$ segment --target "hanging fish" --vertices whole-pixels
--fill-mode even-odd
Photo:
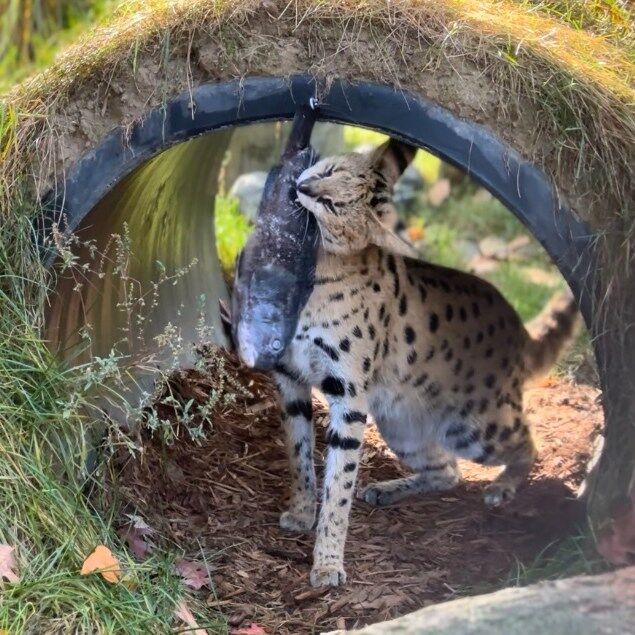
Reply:
[[[232,298],[231,321],[232,338],[241,359],[247,366],[265,370],[273,368],[283,355],[295,332],[300,314],[312,291],[316,265],[318,242],[318,228],[314,217],[303,208],[297,200],[295,185],[297,179],[304,170],[314,164],[318,157],[309,144],[311,132],[316,118],[315,109],[305,106],[297,112],[281,160],[269,173],[257,215],[255,229],[238,257]]]

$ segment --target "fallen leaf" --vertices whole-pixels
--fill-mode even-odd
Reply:
[[[179,559],[175,564],[175,572],[183,579],[183,583],[190,588],[197,590],[205,586],[209,586],[209,573],[207,568],[204,564],[197,562],[183,559]]]
[[[139,559],[143,559],[154,550],[155,545],[149,538],[155,531],[148,526],[142,518],[134,515],[129,515],[130,520],[130,524],[117,530],[119,535],[129,547],[135,557]]]
[[[178,604],[174,612],[175,616],[180,619],[190,628],[193,635],[208,635],[207,631],[199,627],[187,603],[182,599]]]
[[[14,547],[7,544],[0,544],[0,580],[5,579],[11,583],[15,583],[19,582],[19,577],[16,572],[17,565],[15,561],[14,551]]]
[[[423,228],[418,226],[409,226],[407,229],[407,234],[411,241],[418,241],[423,239],[425,233]]]
[[[230,635],[267,635],[267,633],[263,627],[256,623],[252,623],[248,626],[230,630]]]
[[[111,583],[117,583],[121,576],[121,568],[118,560],[106,546],[102,545],[98,545],[92,553],[86,558],[80,571],[81,575],[87,575],[96,572],[100,573],[105,580]]]

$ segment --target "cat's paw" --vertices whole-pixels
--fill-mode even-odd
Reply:
[[[483,498],[486,506],[490,508],[495,508],[500,507],[510,502],[515,497],[515,488],[509,484],[493,482],[488,485],[485,489]]]
[[[305,511],[289,510],[282,513],[279,520],[280,527],[287,530],[301,532],[309,531],[313,529],[315,522],[315,512]]]
[[[318,587],[327,586],[334,587],[343,586],[346,582],[347,576],[342,565],[328,564],[330,565],[314,565],[310,574],[310,582],[313,587]]]

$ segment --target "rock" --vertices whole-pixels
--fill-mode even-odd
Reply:
[[[479,248],[476,242],[469,240],[460,239],[456,241],[455,245],[457,250],[464,261],[469,261],[474,258],[480,254]]]
[[[431,206],[436,207],[440,206],[449,196],[451,192],[451,184],[449,179],[445,178],[439,180],[427,190],[427,201]]]
[[[635,621],[635,567],[630,567],[596,576],[580,576],[518,588],[509,588],[493,593],[458,599],[430,606],[396,619],[351,631],[337,631],[326,635],[342,635],[347,632],[353,635],[453,635],[457,634],[482,635],[541,635],[548,633],[563,635],[613,635],[632,632]]]
[[[496,236],[488,236],[479,242],[479,248],[481,255],[487,258],[502,258],[507,252],[507,242]]]
[[[255,220],[267,177],[267,172],[263,171],[256,171],[239,176],[234,182],[229,192],[229,196],[236,198],[238,200],[240,210],[245,217],[253,223]]]

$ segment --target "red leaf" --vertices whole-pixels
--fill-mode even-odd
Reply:
[[[7,544],[0,544],[0,580],[5,579],[11,583],[15,583],[19,582],[19,577],[16,572],[17,565],[15,561],[14,548]]]
[[[183,583],[190,588],[197,590],[205,586],[209,586],[210,581],[207,567],[203,564],[198,562],[181,559],[175,563],[175,569],[178,575],[183,579]]]
[[[242,627],[237,629],[233,629],[230,631],[230,635],[267,635],[266,631],[263,627],[256,623],[252,623],[247,627]]]
[[[117,530],[119,535],[129,547],[135,557],[141,560],[148,556],[154,550],[155,546],[149,537],[154,533],[154,530],[148,526],[142,518],[133,515],[129,515],[131,522],[130,524]]]

